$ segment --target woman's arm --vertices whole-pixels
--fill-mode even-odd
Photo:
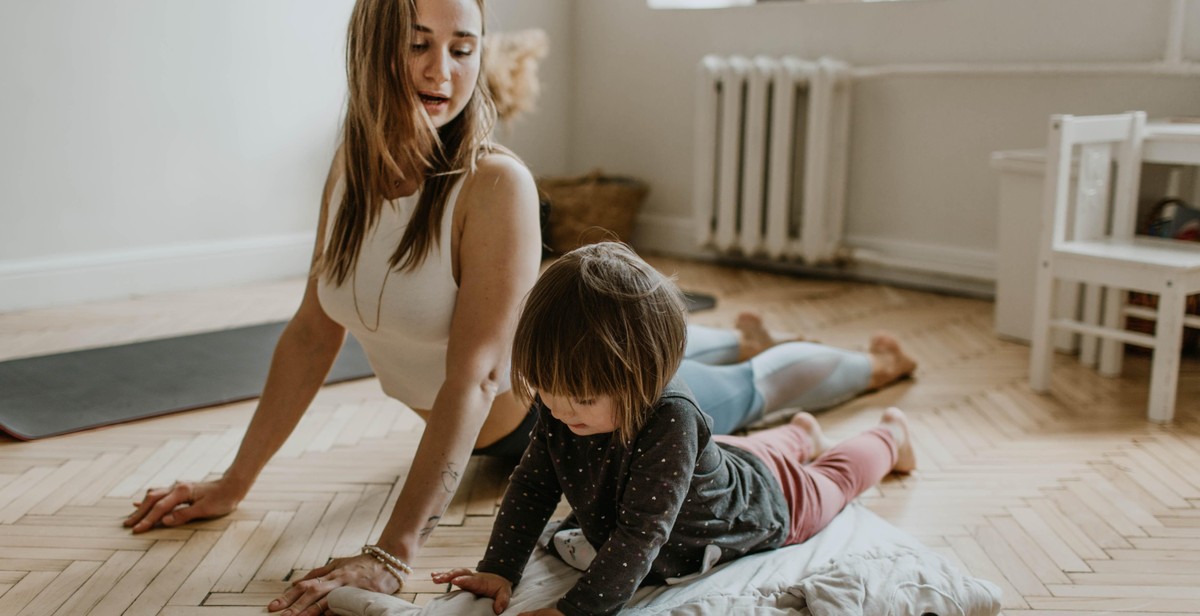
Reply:
[[[509,485],[502,500],[484,556],[474,571],[462,568],[432,574],[432,582],[453,584],[478,596],[493,598],[493,613],[500,614],[507,608],[514,585],[520,581],[525,566],[547,522],[560,501],[562,493],[546,444],[546,430],[542,423],[543,415],[533,430],[528,448],[511,476]]]
[[[446,380],[440,390],[409,475],[398,501],[408,506],[395,508],[378,545],[404,560],[413,558],[449,503],[467,463],[479,431],[510,365],[512,340],[522,300],[535,281],[541,252],[536,190],[529,172],[511,157],[495,155],[485,159],[465,190],[471,190],[462,204],[467,207],[459,243],[459,290],[447,353]]]
[[[194,519],[221,516],[233,511],[248,492],[261,470],[293,431],[324,381],[344,341],[345,330],[324,313],[317,297],[315,268],[323,247],[330,197],[342,170],[340,149],[331,166],[323,195],[310,275],[300,307],[283,332],[276,346],[265,385],[256,410],[234,461],[220,480],[208,482],[177,482],[170,487],[149,489],[135,511],[123,523],[135,533],[147,531],[160,523],[165,526],[176,526]]]
[[[436,398],[408,476],[377,545],[406,563],[412,563],[456,492],[481,427],[509,367],[512,341],[521,302],[536,279],[541,250],[536,187],[527,169],[509,156],[492,155],[481,161],[475,174],[466,182],[456,208],[465,208],[457,247],[459,287],[451,328],[446,370],[447,376]],[[366,555],[336,560],[308,574],[268,607],[273,611],[289,607],[304,616],[317,616],[323,609],[318,601],[337,586],[350,585],[389,593],[397,591],[400,584],[374,559]]]

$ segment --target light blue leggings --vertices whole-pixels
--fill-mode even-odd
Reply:
[[[678,373],[692,391],[701,410],[713,417],[713,434],[728,434],[763,417],[767,413],[792,407],[808,411],[825,409],[846,401],[865,391],[869,385],[872,369],[870,355],[807,342],[790,342],[774,346],[747,361],[737,363],[739,337],[736,331],[689,324],[686,353]]]

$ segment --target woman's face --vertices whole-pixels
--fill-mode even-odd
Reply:
[[[424,108],[435,126],[440,128],[458,116],[466,106],[474,92],[479,74],[482,49],[482,14],[476,0],[416,0],[417,13],[409,59],[410,71]]]

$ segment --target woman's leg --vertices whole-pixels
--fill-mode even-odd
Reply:
[[[872,374],[868,389],[876,389],[908,376],[917,368],[915,360],[905,354],[896,339],[887,334],[880,333],[873,336],[870,341],[869,353],[872,359]]]
[[[803,337],[792,334],[773,333],[766,328],[759,314],[752,312],[742,312],[737,316],[734,329],[713,328],[699,325],[689,324],[685,357],[702,363],[714,365],[725,365],[744,361],[781,342],[802,341]]]
[[[803,335],[789,332],[775,332],[768,330],[759,313],[749,311],[739,313],[735,322],[735,326],[740,336],[741,343],[739,361],[745,361],[776,345],[788,342],[814,341],[806,339]]]
[[[713,417],[713,433],[726,434],[759,420],[766,414],[784,409],[799,408],[812,411],[827,408],[849,399],[866,390],[872,382],[873,362],[871,355],[847,351],[813,343],[793,342],[774,346],[748,361],[728,366],[713,366],[685,359],[679,370],[679,375],[691,389],[701,410]]]
[[[883,387],[911,374],[916,368],[916,362],[904,353],[897,341],[889,335],[879,334],[871,337],[870,348],[867,353],[854,352],[813,343],[786,343],[774,346],[750,360],[754,370],[755,385],[763,399],[764,411],[768,413],[779,409],[798,408],[810,411],[821,410],[835,406],[867,391]]]
[[[811,411],[826,409],[851,399],[867,390],[871,386],[874,363],[871,355],[813,343],[793,342],[771,347],[748,361],[754,372],[754,385],[762,400],[763,411],[767,413],[786,408],[795,408]]]
[[[687,343],[685,351],[685,358],[706,364],[720,365],[733,363],[739,360],[741,338],[737,330],[714,328],[700,325],[688,324],[687,329]]]
[[[712,430],[714,434],[729,434],[761,417],[763,406],[754,384],[754,374],[749,362],[725,366],[711,365],[688,359],[684,359],[676,375],[689,386],[700,410],[712,417]]]

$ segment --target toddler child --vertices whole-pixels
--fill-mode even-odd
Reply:
[[[595,557],[572,589],[556,605],[535,614],[612,614],[620,611],[640,586],[700,572],[706,549],[716,545],[721,563],[746,554],[803,542],[829,523],[848,502],[892,471],[907,472],[916,467],[904,414],[897,409],[887,409],[879,426],[830,447],[812,415],[799,412],[788,424],[742,437],[712,436],[710,422],[679,379],[672,380],[683,356],[686,340],[685,311],[676,286],[620,243],[601,243],[582,247],[563,256],[543,273],[526,300],[513,344],[512,381],[518,393],[532,400],[538,415],[531,442],[511,477],[486,552],[475,573],[465,569],[433,574],[434,582],[452,584],[480,596],[491,597],[496,614],[503,611],[535,545],[561,497],[565,495],[585,539],[597,549]]]

